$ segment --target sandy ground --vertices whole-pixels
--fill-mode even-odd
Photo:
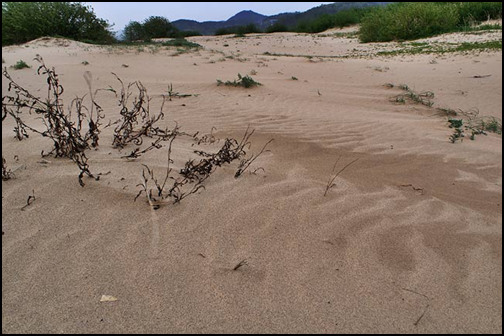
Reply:
[[[175,205],[169,204],[153,211],[142,196],[135,202],[144,163],[162,175],[166,166],[167,147],[148,153],[133,162],[120,157],[135,147],[131,145],[121,152],[112,147],[112,127],[102,131],[99,149],[88,152],[91,172],[108,173],[98,181],[85,178],[86,187],[79,186],[76,165],[67,159],[46,158],[43,164],[39,153],[51,149],[51,142],[35,134],[20,142],[14,138],[12,117],[2,122],[2,154],[16,178],[2,182],[2,333],[502,333],[502,136],[492,133],[452,144],[446,117],[436,115],[436,107],[467,110],[478,109],[481,116],[502,117],[502,52],[488,52],[385,57],[372,56],[378,51],[399,48],[395,43],[362,45],[354,38],[332,31],[316,35],[282,33],[234,38],[230,36],[189,38],[205,47],[199,51],[179,52],[176,48],[98,47],[65,40],[45,39],[1,49],[6,68],[23,59],[33,68],[20,70],[7,69],[15,81],[40,96],[46,95],[45,78],[36,75],[35,54],[40,54],[60,75],[66,105],[88,91],[83,75],[88,70],[93,76],[93,89],[119,86],[112,71],[126,83],[140,80],[149,91],[152,111],[157,111],[170,83],[177,92],[194,96],[167,101],[162,126],[173,127],[176,121],[183,131],[209,133],[214,126],[216,138],[240,137],[248,126],[255,129],[250,150],[256,154],[269,139],[275,140],[250,168],[265,168],[235,179],[236,163],[219,169],[205,183],[205,189]],[[384,87],[384,83],[406,84],[415,91],[434,91],[432,108],[413,103],[397,104],[389,100],[402,90]],[[96,98],[106,112],[105,122],[119,118],[118,102],[110,92],[101,91]],[[250,89],[217,86],[216,80],[235,80],[238,74],[249,74],[263,86]],[[188,139],[176,139],[173,148],[176,169],[193,151]],[[323,196],[335,162],[341,156],[338,168],[359,158],[335,179],[335,185]],[[436,42],[457,43],[472,39],[482,39],[481,35],[453,34],[435,38]],[[31,124],[40,127],[41,121],[24,113]],[[118,301],[100,302],[102,295],[114,296]],[[502,32],[485,35],[487,39],[502,39]],[[21,210],[34,191],[36,201]],[[8,94],[6,80],[2,79],[2,95]],[[233,271],[243,259],[247,264]]]

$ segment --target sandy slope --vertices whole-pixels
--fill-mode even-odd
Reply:
[[[133,203],[141,178],[142,162],[164,175],[166,148],[151,152],[129,163],[112,146],[112,128],[102,131],[99,150],[89,152],[91,171],[109,173],[97,181],[85,179],[86,187],[79,187],[76,167],[69,160],[46,158],[50,163],[40,164],[40,151],[50,149],[50,142],[34,134],[21,143],[13,138],[13,121],[9,118],[2,123],[2,154],[17,178],[2,183],[2,332],[7,333],[155,333],[313,332],[348,333],[502,333],[502,137],[494,134],[454,144],[447,141],[451,132],[444,118],[436,115],[435,106],[466,110],[477,107],[482,115],[502,118],[502,53],[370,57],[374,51],[398,47],[393,44],[360,45],[355,39],[328,34],[317,36],[290,34],[257,35],[245,38],[219,37],[197,37],[190,39],[205,46],[201,51],[178,54],[175,49],[99,47],[63,40],[38,40],[22,46],[3,48],[2,55],[8,67],[22,58],[34,68],[9,72],[17,82],[45,96],[44,79],[34,74],[38,64],[31,59],[40,53],[49,66],[55,66],[65,90],[65,103],[88,92],[82,74],[92,72],[94,88],[118,87],[112,71],[126,82],[141,80],[153,98],[151,109],[156,112],[170,82],[176,92],[196,95],[166,103],[164,125],[173,127],[175,120],[184,131],[208,133],[213,125],[219,138],[240,137],[249,125],[255,129],[251,151],[256,153],[272,137],[274,142],[252,167],[266,169],[234,180],[235,164],[220,169],[205,182],[206,188],[179,203],[151,210],[142,197]],[[398,105],[388,100],[402,91],[383,87],[384,83],[405,84],[417,91],[434,91],[434,108],[414,104]],[[216,79],[229,80],[251,72],[263,86],[249,90],[217,86]],[[106,121],[119,118],[116,100],[110,92],[100,92],[97,99],[105,109]],[[337,178],[335,185],[324,198],[325,187],[338,156],[340,167],[356,158],[360,159]],[[175,168],[180,168],[193,149],[186,138],[174,143]],[[37,200],[21,212],[33,189]],[[101,295],[113,295],[118,301],[100,302]],[[248,264],[233,272],[233,268],[244,259]],[[459,35],[441,37],[449,41],[460,39]],[[7,93],[6,80],[2,80],[3,96]],[[41,123],[27,115],[34,126]]]

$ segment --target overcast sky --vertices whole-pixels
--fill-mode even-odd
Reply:
[[[311,8],[316,7],[322,4],[328,4],[333,2],[85,2],[85,4],[91,6],[98,17],[107,20],[110,24],[114,24],[113,29],[115,32],[121,30],[131,21],[136,21],[141,22],[151,16],[162,16],[166,18],[170,21],[174,21],[180,19],[189,19],[199,21],[219,21],[226,20],[237,13],[243,10],[251,10],[260,14],[267,15],[273,15],[285,12],[305,11]]]

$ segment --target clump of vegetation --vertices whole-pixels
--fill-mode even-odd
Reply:
[[[288,27],[280,22],[275,22],[275,23],[266,28],[265,32],[268,33],[282,32],[286,32],[290,31]]]
[[[489,117],[489,118],[485,120],[486,119],[481,120],[481,127],[483,130],[501,135],[502,133],[502,121],[501,121],[494,117]]]
[[[454,129],[454,133],[450,136],[450,141],[454,143],[459,140],[462,141],[465,136],[465,132],[470,132],[469,140],[475,140],[476,135],[485,135],[489,132],[498,134],[502,134],[502,122],[498,119],[494,117],[479,117],[479,110],[473,109],[467,111],[458,110],[457,115],[463,117],[459,119],[452,118],[448,119],[449,124],[449,128]],[[453,116],[453,113],[449,114]]]
[[[3,119],[8,114],[16,120],[18,129],[16,133],[22,138],[28,130],[49,138],[53,141],[53,147],[49,153],[42,152],[42,156],[54,155],[56,157],[67,157],[76,163],[80,170],[79,183],[84,186],[82,179],[84,174],[94,178],[93,174],[89,171],[88,160],[85,151],[90,148],[98,146],[100,121],[103,117],[101,107],[95,102],[93,92],[91,92],[91,79],[89,74],[85,77],[89,87],[92,104],[90,109],[83,107],[83,98],[75,98],[70,105],[69,111],[65,111],[61,96],[64,90],[54,69],[48,68],[38,54],[36,60],[41,63],[36,73],[47,76],[48,93],[45,99],[35,96],[15,82],[5,68],[2,75],[8,80],[8,92],[13,91],[14,96],[2,96]],[[30,113],[35,112],[42,120],[46,128],[43,132],[26,124],[20,117],[22,112],[26,110]],[[88,130],[83,132],[84,119],[87,117]],[[76,119],[72,119],[73,112]],[[84,111],[88,112],[87,116]]]
[[[110,43],[115,41],[113,34],[110,30],[110,26],[106,20],[98,18],[91,8],[78,2],[2,2],[2,45],[7,45],[23,43],[45,36],[54,36],[58,35],[63,37],[81,41],[86,40],[91,40],[104,43]]]
[[[393,102],[403,104],[410,101],[424,105],[428,107],[432,107],[434,103],[431,99],[436,95],[430,91],[426,91],[418,93],[410,89],[408,85],[402,84],[397,87],[406,92],[401,94],[400,94],[389,99]],[[394,84],[388,83],[383,86],[390,88],[394,88]]]
[[[237,37],[243,37],[247,34],[256,33],[261,33],[261,30],[254,24],[249,24],[247,25],[241,26],[237,26],[222,28],[218,29],[215,33],[216,36],[223,35],[233,34],[240,35]]]
[[[163,46],[172,46],[188,48],[201,48],[201,45],[198,44],[193,42],[188,41],[184,38],[175,38],[177,39],[170,40],[162,43]]]
[[[121,108],[120,112],[121,118],[112,124],[118,125],[114,129],[114,135],[112,145],[116,148],[123,148],[132,143],[139,146],[143,143],[143,137],[161,136],[161,140],[153,143],[153,148],[160,148],[159,142],[166,136],[170,136],[169,131],[155,126],[156,122],[164,118],[163,108],[164,106],[164,99],[159,113],[151,115],[149,105],[150,99],[145,88],[141,82],[137,81],[130,83],[126,87],[121,79],[114,73],[113,74],[119,82],[121,86],[120,92],[110,87],[109,90],[113,92],[119,100],[118,104]],[[130,107],[129,103],[132,92],[129,90],[133,87],[137,89],[138,93]],[[128,157],[135,158],[141,154],[140,148],[136,148]],[[111,123],[105,127],[111,126]]]
[[[465,137],[462,127],[463,125],[463,120],[461,119],[450,119],[448,120],[449,124],[449,128],[453,128],[454,129],[454,133],[449,138],[452,143],[454,143],[458,140],[462,141],[462,138]]]
[[[312,33],[318,33],[326,30],[332,28],[341,28],[353,25],[360,23],[362,19],[370,10],[370,8],[350,8],[352,9],[343,10],[338,12],[334,14],[323,14],[312,20],[300,22],[294,30],[297,32]]]
[[[142,182],[136,186],[141,188],[134,200],[144,194],[147,201],[153,209],[157,209],[164,203],[170,202],[174,204],[178,203],[188,196],[196,193],[200,190],[205,188],[204,183],[217,168],[227,164],[231,164],[233,161],[241,159],[241,162],[235,174],[235,178],[238,178],[250,165],[258,156],[262,154],[267,146],[272,140],[266,143],[262,150],[257,155],[253,155],[248,159],[242,159],[246,154],[246,150],[251,144],[249,140],[254,132],[247,129],[241,141],[231,138],[226,138],[221,148],[215,154],[200,150],[193,151],[201,158],[199,160],[189,159],[180,170],[176,176],[172,176],[173,170],[170,165],[174,162],[171,158],[172,144],[179,133],[171,133],[168,147],[166,173],[162,180],[158,180],[152,169],[145,165],[142,174]],[[193,139],[197,139],[196,134]],[[167,184],[170,179],[171,183]],[[198,144],[202,142],[198,140]]]
[[[247,75],[245,76],[240,75],[242,74],[238,74],[238,80],[224,82],[218,79],[217,82],[218,86],[223,85],[228,86],[232,86],[236,87],[240,86],[246,88],[250,88],[256,86],[261,86],[262,84],[258,82],[257,82],[251,77]]]
[[[467,30],[467,27],[489,19],[502,19],[502,2],[401,2],[382,7],[376,7],[369,11],[361,20],[360,37],[361,42],[381,42],[419,39],[449,32]]]
[[[14,177],[14,175],[12,171],[7,167],[5,158],[3,156],[2,159],[2,181],[6,181]]]
[[[30,67],[27,63],[22,60],[20,60],[14,65],[10,67],[16,70],[20,70],[26,68],[30,68]]]

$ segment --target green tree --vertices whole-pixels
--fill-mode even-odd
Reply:
[[[110,30],[111,27],[106,20],[101,19],[96,16],[91,7],[83,5],[77,2],[2,2],[2,45],[18,43],[23,43],[44,36],[61,36],[77,40],[90,40],[105,43],[109,43],[114,41],[113,33]]]
[[[133,41],[144,40],[146,36],[145,33],[144,28],[142,24],[136,21],[132,21],[128,23],[124,29],[124,39],[127,41],[131,42]]]
[[[147,38],[159,38],[172,37],[176,37],[177,29],[170,23],[168,19],[158,16],[152,16],[144,21],[143,26],[144,31]]]

